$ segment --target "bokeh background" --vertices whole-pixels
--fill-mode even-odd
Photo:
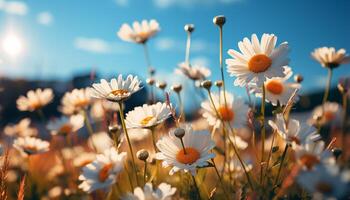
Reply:
[[[148,43],[152,64],[157,70],[156,79],[167,81],[169,85],[181,82],[184,86],[193,84],[184,78],[173,76],[174,70],[184,59],[186,35],[182,27],[188,23],[194,23],[196,28],[191,49],[191,62],[208,66],[212,72],[211,80],[219,79],[218,56],[218,31],[211,21],[214,15],[223,14],[228,18],[224,28],[224,52],[231,48],[237,49],[237,42],[252,34],[273,33],[278,36],[278,43],[288,41],[291,48],[290,64],[294,71],[303,75],[305,79],[301,93],[304,97],[297,107],[300,111],[308,110],[320,103],[327,76],[327,70],[321,68],[319,64],[311,59],[310,53],[316,47],[329,46],[350,50],[350,28],[348,19],[350,19],[350,1],[344,0],[300,0],[288,1],[270,0],[266,1],[254,0],[128,0],[86,0],[82,1],[60,0],[34,0],[20,1],[0,0],[0,83],[1,125],[17,120],[22,117],[15,107],[15,99],[28,90],[39,87],[52,87],[56,94],[55,102],[47,110],[55,114],[61,94],[75,87],[85,87],[91,84],[91,73],[98,78],[107,78],[121,74],[133,73],[144,79],[147,71],[142,46],[122,41],[115,35],[122,23],[131,23],[135,20],[156,19],[160,24],[162,31]],[[350,67],[346,65],[334,71],[332,99],[339,99],[335,87],[340,77],[350,76]],[[200,98],[185,94],[186,109],[188,114],[199,106]],[[246,98],[245,90],[237,87],[229,87],[231,91]],[[184,88],[187,94],[191,94],[193,87],[189,86]],[[234,80],[226,74],[230,84]]]

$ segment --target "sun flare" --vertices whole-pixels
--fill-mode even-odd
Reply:
[[[23,44],[22,40],[16,35],[14,34],[10,34],[6,36],[5,36],[2,42],[2,48],[5,53],[11,56],[16,56],[20,54],[23,50]]]

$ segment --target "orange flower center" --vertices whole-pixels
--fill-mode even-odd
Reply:
[[[141,120],[140,124],[144,126],[145,126],[155,117],[151,116],[149,116],[145,117],[145,118]]]
[[[80,99],[82,100],[78,100],[75,104],[76,107],[85,107],[91,102],[89,100],[85,99]]]
[[[37,101],[33,102],[29,105],[34,109],[32,110],[36,110],[42,107],[42,106],[41,102]]]
[[[109,171],[112,169],[113,165],[114,164],[107,164],[103,166],[100,170],[98,176],[100,182],[104,182],[108,177],[109,175]]]
[[[120,89],[116,90],[114,90],[110,93],[113,95],[116,96],[121,96],[125,95],[129,93],[128,90]]]
[[[318,184],[317,182],[316,188],[317,190],[323,193],[331,193],[333,190],[332,184],[331,186],[329,183],[323,182],[319,182]]]
[[[196,149],[189,147],[187,147],[186,149],[185,147],[186,153],[185,155],[184,149],[182,149],[177,153],[176,158],[178,162],[185,164],[192,164],[200,158],[200,154]]]
[[[333,121],[331,120],[335,119],[335,117],[336,117],[334,113],[330,111],[325,111],[323,114],[324,118],[328,121]]]
[[[307,154],[303,155],[300,159],[301,163],[309,170],[311,170],[313,166],[319,163],[321,161],[315,156],[316,155]]]
[[[271,93],[277,95],[281,94],[282,93],[284,88],[283,89],[283,85],[281,81],[279,80],[271,80],[269,81],[268,81],[266,85],[266,89]]]
[[[290,136],[288,139],[294,142],[299,145],[300,145],[301,142],[299,138],[295,136]]]
[[[147,39],[149,36],[149,32],[143,31],[144,32],[139,32],[138,35],[141,39]]]
[[[72,132],[73,128],[72,125],[68,124],[65,124],[61,126],[58,132],[62,134],[67,134],[71,132]]]
[[[37,150],[38,149],[34,146],[28,145],[29,146],[24,146],[23,148],[24,152],[28,153],[29,154],[35,153]]]
[[[225,106],[220,106],[222,107],[219,107],[218,111],[220,115],[222,118],[222,120],[227,121],[232,121],[234,118],[234,112],[229,107]]]
[[[248,63],[248,66],[249,70],[255,73],[258,73],[266,71],[270,66],[271,66],[272,62],[271,58],[270,58],[264,54],[259,54],[252,56]]]

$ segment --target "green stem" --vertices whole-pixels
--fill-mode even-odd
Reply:
[[[94,132],[89,118],[86,110],[81,111],[83,112],[84,120],[86,127],[88,131],[88,133],[91,138],[91,143],[96,153],[97,149],[94,143],[94,141],[92,137]]]
[[[217,175],[221,185],[223,189],[224,194],[227,199],[230,199],[228,194],[225,188],[225,186],[222,180],[222,177],[219,172],[215,163],[214,159],[211,159],[214,166],[215,171]]]
[[[118,102],[119,106],[120,110],[119,108],[119,113],[123,130],[124,130],[125,135],[127,139],[128,144],[130,153],[131,155],[133,168],[135,175],[137,184],[139,187],[139,183],[138,181],[136,165],[134,155],[132,146],[128,133],[125,123],[123,108],[122,102]]]
[[[200,191],[195,179],[195,178],[191,173],[192,181],[193,179],[193,184],[195,188],[198,195],[198,198],[201,199]]]
[[[265,91],[265,86],[263,83],[262,88],[262,93],[261,110],[261,115],[262,119],[261,124],[261,141],[262,145],[261,150],[261,154],[260,171],[260,183],[263,184],[263,169],[264,169],[263,165],[264,159],[265,141],[266,134],[265,125],[265,100],[266,96]]]
[[[219,57],[220,68],[222,83],[223,81],[223,86],[222,84],[224,97],[225,106],[227,106],[226,93],[226,89],[224,76],[223,65],[223,27],[221,26],[219,26],[219,35],[220,39],[219,44],[220,42]]]
[[[147,67],[149,70],[152,66],[151,65],[151,63],[148,50],[147,45],[146,43],[143,43],[144,51],[145,58]],[[150,77],[152,77],[152,74],[150,74]]]
[[[184,108],[180,92],[177,92],[178,99],[180,108],[180,115],[181,121],[185,122],[183,121],[185,121],[185,117]]]
[[[190,63],[190,59],[189,61],[190,56],[190,52],[191,40],[191,34],[192,33],[188,32],[187,37],[186,48],[185,63],[189,65]]]
[[[147,169],[147,161],[145,161],[144,164],[144,178],[143,176],[144,180],[144,184],[146,184],[147,180],[146,181]]]
[[[287,152],[289,145],[290,144],[286,144],[284,151],[282,155],[282,156],[280,164],[278,171],[278,173],[276,177],[274,185],[277,186],[279,179],[282,169],[283,165]]]
[[[330,86],[331,86],[332,72],[333,72],[331,68],[328,68],[328,76],[327,83],[324,94],[322,103],[323,107],[326,102],[328,98],[329,94]]]
[[[154,134],[156,134],[154,130],[154,126],[153,128],[150,128],[152,137],[152,142],[155,153],[159,152],[156,145],[156,135]]]

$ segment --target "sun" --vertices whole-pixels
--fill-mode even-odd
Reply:
[[[2,42],[2,48],[5,53],[11,56],[16,56],[20,54],[22,52],[23,48],[23,44],[20,38],[14,34],[10,34],[6,36],[5,37]]]

